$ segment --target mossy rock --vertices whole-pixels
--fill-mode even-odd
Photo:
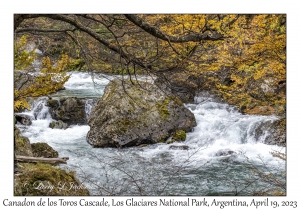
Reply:
[[[176,130],[181,130],[187,132],[191,131],[196,124],[195,118],[192,112],[184,106],[182,102],[175,96],[167,95],[157,87],[151,83],[139,81],[132,82],[128,80],[121,81],[120,79],[115,79],[108,84],[105,89],[104,94],[93,107],[88,123],[91,128],[87,135],[87,142],[96,147],[126,147],[137,146],[143,144],[165,143],[167,139],[173,135]],[[185,139],[179,131],[175,138],[183,140]]]
[[[62,122],[64,121],[59,120],[57,121],[52,121],[49,125],[50,128],[55,129],[67,129],[68,126],[67,123]]]
[[[168,148],[171,150],[189,150],[190,149],[189,146],[185,145],[178,145],[180,146],[174,145],[172,145]]]
[[[57,158],[59,153],[46,143],[39,142],[37,143],[32,143],[31,145],[33,156],[36,157],[53,158]]]
[[[59,100],[48,100],[47,105],[48,107],[49,105],[49,111],[53,119],[57,120],[58,121],[60,120],[69,125],[73,125],[80,124],[78,125],[86,124],[86,123],[85,100],[77,98],[78,97],[71,97],[67,98],[62,98],[58,101]],[[63,126],[64,130],[67,127]]]
[[[30,142],[28,138],[20,134],[22,133],[20,131],[15,125],[14,130],[14,135],[15,147],[14,149],[15,155],[28,156],[32,156],[32,150]]]
[[[257,139],[261,136],[265,135],[265,132],[268,131],[268,136],[267,134],[264,143],[270,145],[286,146],[286,118],[284,118],[274,121],[268,121],[259,125],[257,129],[256,130],[255,138]]]
[[[19,174],[15,175],[14,184],[14,195],[17,196],[88,196],[89,193],[85,186],[76,179],[74,172],[68,172],[62,169],[52,166],[48,164],[40,164],[42,163],[35,164],[23,163],[19,165]],[[75,188],[71,186],[79,186]]]
[[[59,106],[59,104],[58,100],[52,99],[51,99],[47,101],[47,106],[53,108],[58,108]]]

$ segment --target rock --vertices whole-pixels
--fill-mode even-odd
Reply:
[[[27,156],[31,156],[33,155],[31,145],[29,139],[21,134],[20,130],[15,126],[14,129],[14,149],[15,155]]]
[[[220,150],[214,155],[218,157],[222,156],[226,156],[236,154],[234,151],[227,149],[223,149],[225,150]]]
[[[49,107],[49,111],[53,119],[57,120],[61,120],[69,125],[73,125],[80,124],[78,125],[86,124],[85,101],[81,99],[79,99],[75,97],[71,97],[69,98],[62,98],[58,100],[53,99],[49,100],[48,99],[47,106]]]
[[[219,82],[227,86],[232,85],[235,81],[231,80],[230,73],[230,68],[223,68],[217,73],[214,71],[204,72],[198,75],[194,75],[193,73],[188,73],[188,69],[186,72],[182,71],[178,73],[167,74],[163,74],[162,76],[158,75],[158,78],[153,83],[163,90],[173,94],[185,103],[194,103],[195,96],[200,92],[205,91],[209,91],[212,96],[219,96],[218,92],[218,88],[215,81],[217,77]]]
[[[147,144],[140,144],[142,145],[138,145],[138,147],[145,147],[149,145]]]
[[[269,106],[257,106],[253,108],[246,111],[245,113],[249,114],[262,115],[271,115],[275,113],[275,111],[273,107]]]
[[[163,75],[162,77],[158,77],[155,81],[154,83],[161,89],[170,94],[172,94],[179,98],[182,102],[187,103],[193,103],[196,92],[196,91],[198,87],[197,82],[198,84],[198,78],[191,76],[186,75],[181,72],[180,74],[173,74]]]
[[[171,145],[169,148],[169,149],[174,150],[189,150],[189,146],[185,145],[175,146],[177,145]]]
[[[262,136],[266,135],[265,139],[263,143],[270,145],[286,146],[286,118],[284,118],[274,121],[268,121],[264,123],[261,124],[256,130],[255,137],[257,140]]]
[[[33,156],[33,157],[37,157],[52,158],[57,158],[59,153],[46,143],[39,142],[37,143],[32,143],[31,145]]]
[[[235,81],[231,79],[231,68],[228,66],[224,66],[222,67],[221,67],[217,74],[218,80],[219,78],[219,82],[223,85],[228,86],[232,85]]]
[[[276,85],[272,84],[269,80],[265,80],[261,78],[256,80],[253,78],[249,78],[246,83],[245,89],[249,94],[252,97],[258,100],[263,101],[267,100],[267,99],[269,96],[274,95],[275,91],[276,90],[278,85]]]
[[[54,99],[49,99],[47,102],[47,106],[51,108],[52,109],[58,109],[59,107],[59,101]]]
[[[55,129],[65,129],[63,130],[67,129],[68,125],[69,124],[62,122],[64,121],[59,120],[57,121],[52,121],[49,125],[50,128]]]
[[[36,82],[36,78],[32,75],[28,73],[21,71],[14,71],[14,89],[21,90],[28,88],[28,87]]]
[[[167,96],[158,88],[154,85],[146,82],[137,82],[133,85],[127,80],[122,83],[118,78],[109,83],[105,89],[104,95],[97,102],[92,109],[91,116],[88,122],[90,129],[87,135],[87,142],[95,147],[123,147],[136,146],[142,144],[152,144],[160,142],[165,142],[167,139],[175,134],[177,130],[181,130],[187,132],[191,131],[194,126],[196,126],[196,121],[194,116],[182,103],[179,99],[173,96]]]
[[[19,122],[24,125],[28,126],[32,124],[32,120],[34,120],[34,117],[33,117],[29,115],[16,113],[15,116],[16,121]]]

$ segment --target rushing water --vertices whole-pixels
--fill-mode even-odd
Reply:
[[[197,125],[192,132],[188,133],[185,142],[166,144],[161,143],[144,147],[138,147],[121,149],[113,148],[94,148],[86,142],[86,135],[90,128],[86,125],[78,125],[72,126],[65,130],[53,129],[49,128],[49,124],[52,120],[45,103],[47,98],[40,98],[34,102],[33,109],[26,114],[34,115],[36,119],[27,127],[18,125],[25,136],[29,137],[31,142],[45,142],[58,151],[60,157],[69,157],[68,164],[60,167],[76,171],[76,175],[87,187],[92,195],[236,195],[247,195],[255,190],[265,189],[268,184],[260,180],[254,181],[257,177],[254,168],[266,173],[272,172],[280,176],[280,171],[285,170],[285,163],[279,159],[273,157],[270,153],[273,149],[285,153],[285,147],[272,146],[263,144],[265,137],[269,135],[267,130],[258,138],[255,134],[256,129],[261,123],[276,120],[275,116],[265,116],[243,115],[238,112],[235,107],[222,103],[217,102],[204,93],[195,98],[196,104],[185,104],[194,114],[197,121]],[[113,77],[104,77],[92,80],[90,76],[86,73],[73,72],[70,79],[65,85],[66,89],[53,95],[53,97],[74,96],[82,98],[99,98],[103,93],[104,88]],[[85,111],[89,114],[92,105],[87,102]],[[187,146],[188,150],[179,149],[180,146]],[[221,153],[228,150],[229,154]],[[93,82],[97,83],[96,89]],[[143,80],[148,79],[144,76]]]

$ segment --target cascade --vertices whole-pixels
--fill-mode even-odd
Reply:
[[[135,175],[143,187],[144,193],[148,195],[170,194],[175,195],[210,195],[222,192],[227,193],[232,191],[235,185],[242,188],[252,174],[249,166],[253,166],[264,171],[264,164],[268,165],[268,170],[276,172],[276,168],[285,169],[285,163],[273,157],[270,152],[274,150],[285,152],[285,147],[274,146],[263,144],[265,138],[270,134],[266,130],[258,137],[256,130],[260,124],[276,120],[276,116],[266,116],[244,115],[238,112],[235,107],[217,101],[204,93],[195,98],[196,104],[185,104],[195,115],[197,125],[192,132],[188,133],[186,141],[169,144],[161,143],[144,147],[137,147],[120,149],[112,148],[92,148],[86,141],[86,135],[89,130],[89,125],[74,125],[65,130],[53,129],[49,128],[49,123],[53,120],[46,105],[47,97],[42,97],[32,102],[32,110],[24,113],[34,116],[33,125],[26,127],[18,124],[24,135],[28,137],[32,143],[37,142],[46,142],[56,150],[61,157],[66,156],[70,158],[67,165],[61,167],[76,171],[76,176],[88,186],[92,195],[100,195],[99,188],[95,188],[96,184],[100,186],[106,186],[110,189],[114,189],[117,195],[139,195],[133,185],[117,185],[131,179],[122,170]],[[85,111],[89,117],[93,105],[103,93],[105,86],[109,82],[108,77],[97,79],[98,90],[95,90],[94,82],[87,73],[72,72],[70,80],[65,85],[65,90],[52,95],[51,97],[75,97],[86,98]],[[250,191],[263,187],[264,183],[259,182],[248,187]],[[87,183],[86,177],[90,177]]]

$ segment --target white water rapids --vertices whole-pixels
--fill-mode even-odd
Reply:
[[[270,134],[266,131],[260,136],[255,135],[256,129],[263,122],[276,120],[276,116],[241,115],[234,106],[216,102],[204,93],[195,98],[196,104],[185,104],[195,115],[197,125],[192,132],[188,133],[185,142],[166,144],[161,143],[144,147],[139,147],[119,149],[115,148],[94,148],[86,142],[86,135],[90,128],[86,125],[78,125],[72,126],[65,130],[53,129],[49,128],[49,124],[52,120],[45,103],[47,99],[41,98],[36,100],[31,111],[26,113],[36,117],[31,126],[18,125],[23,134],[29,138],[31,143],[40,142],[45,142],[58,151],[60,157],[69,157],[68,164],[60,166],[66,169],[76,171],[76,175],[86,186],[92,195],[196,195],[200,196],[209,195],[248,195],[252,192],[266,187],[267,183],[260,180],[256,181],[257,176],[254,172],[254,168],[266,173],[271,172],[280,175],[280,171],[285,170],[285,162],[273,157],[270,153],[275,150],[285,153],[285,147],[274,146],[263,144],[265,137]],[[102,78],[93,80],[98,84],[95,90],[93,81],[87,73],[73,72],[71,77],[65,85],[66,89],[55,94],[51,97],[60,97],[99,98],[103,93],[104,88],[113,77]],[[231,155],[215,156],[219,151],[233,151]],[[188,146],[189,150],[176,149],[176,146]],[[85,109],[90,110],[89,103]]]

